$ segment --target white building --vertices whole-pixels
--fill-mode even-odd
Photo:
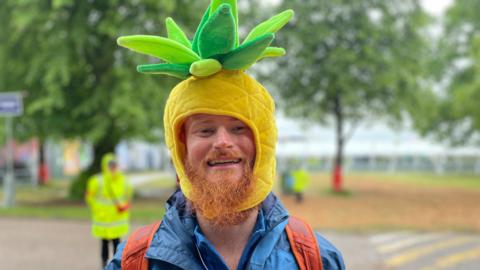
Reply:
[[[345,170],[378,170],[395,171],[399,170],[416,171],[434,171],[438,173],[449,172],[462,172],[480,174],[480,148],[471,146],[459,147],[453,147],[420,137],[414,132],[408,129],[394,130],[383,124],[379,123],[371,125],[362,125],[357,128],[350,139],[346,143],[344,148],[345,162]],[[334,129],[287,118],[279,116],[277,122],[279,133],[279,143],[277,147],[277,155],[279,160],[292,159],[308,160],[313,169],[319,169],[326,170],[331,168],[336,149]]]

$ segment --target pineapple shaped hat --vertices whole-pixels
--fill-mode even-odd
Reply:
[[[167,37],[144,35],[121,36],[117,41],[119,45],[140,53],[146,54],[160,59],[164,63],[139,65],[137,69],[140,73],[168,75],[183,79],[171,92],[166,103],[164,115],[164,126],[166,143],[169,150],[180,181],[180,187],[187,198],[192,199],[194,190],[185,172],[183,162],[186,152],[185,144],[178,138],[184,122],[188,116],[202,113],[235,117],[248,125],[253,132],[256,153],[253,171],[254,190],[245,201],[239,205],[239,211],[251,208],[261,203],[272,189],[275,176],[275,150],[277,139],[277,130],[275,120],[275,104],[269,92],[258,82],[248,75],[244,71],[262,58],[283,56],[285,52],[284,48],[270,47],[275,32],[282,28],[293,16],[293,10],[286,10],[255,26],[243,41],[239,43],[238,28],[237,0],[212,0],[203,16],[192,41],[189,39],[172,18],[166,18]]]

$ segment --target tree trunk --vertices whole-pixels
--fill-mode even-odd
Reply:
[[[332,173],[332,184],[334,192],[342,192],[342,184],[343,180],[342,173],[343,155],[344,141],[343,126],[344,122],[343,115],[340,93],[337,92],[334,99],[334,114],[336,129],[335,128],[336,138],[336,152],[334,161],[334,165]]]
[[[44,185],[48,183],[49,177],[49,170],[45,155],[45,140],[43,139],[39,139],[39,158],[38,177],[38,182],[40,185]]]
[[[108,153],[114,153],[115,147],[118,143],[118,141],[113,142],[115,141],[110,140],[110,138],[106,138],[103,140],[104,141],[94,145],[93,148],[94,157],[92,162],[89,166],[85,171],[89,176],[91,176],[97,173],[101,173],[101,161],[104,155]]]
[[[83,199],[85,192],[88,179],[95,174],[101,172],[101,160],[104,155],[108,153],[114,153],[115,147],[119,142],[120,140],[118,137],[110,134],[106,134],[104,138],[93,146],[94,157],[92,162],[89,167],[80,173],[72,183],[70,187],[69,194],[70,199],[78,200]]]

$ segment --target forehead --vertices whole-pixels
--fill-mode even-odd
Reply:
[[[242,123],[244,122],[239,119],[231,116],[220,115],[206,114],[195,114],[188,117],[187,118],[185,122],[185,126],[188,128],[190,126],[198,124],[214,124],[219,123],[217,124],[230,123],[235,123],[239,122]]]

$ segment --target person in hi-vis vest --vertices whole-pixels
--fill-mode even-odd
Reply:
[[[293,179],[293,183],[292,184],[291,189],[295,196],[297,204],[303,202],[304,196],[304,192],[308,186],[310,181],[310,176],[307,170],[302,168],[301,169],[297,169],[292,171],[291,174]]]
[[[102,159],[101,166],[102,172],[90,178],[88,181],[85,199],[91,211],[92,223],[92,233],[94,237],[101,240],[101,257],[103,266],[107,263],[109,258],[109,243],[112,242],[114,254],[121,238],[127,234],[129,230],[129,209],[133,191],[132,187],[118,167],[114,154],[106,154]]]

